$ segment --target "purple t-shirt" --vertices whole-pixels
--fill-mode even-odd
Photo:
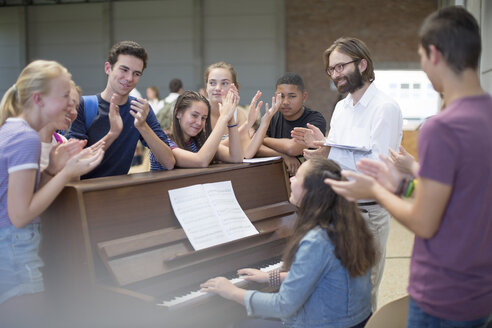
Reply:
[[[20,170],[33,169],[37,170],[37,181],[39,178],[39,162],[41,150],[41,142],[39,134],[29,126],[27,122],[19,118],[8,118],[6,122],[0,127],[0,228],[7,226],[12,224],[8,215],[7,200],[8,192],[9,174]]]
[[[409,290],[410,295],[425,312],[440,318],[462,321],[477,319],[492,314],[492,99],[489,94],[456,100],[442,112],[427,121],[420,132],[418,147],[420,166],[419,176],[452,186],[452,192],[437,233],[430,240],[416,237],[411,260]]]

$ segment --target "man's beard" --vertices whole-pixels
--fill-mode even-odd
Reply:
[[[363,83],[362,76],[357,65],[355,65],[355,70],[351,73],[342,77],[337,78],[334,80],[335,86],[336,86],[339,93],[344,94],[348,93],[352,93],[359,89],[363,86]],[[344,85],[338,86],[338,82],[343,79],[347,81]]]

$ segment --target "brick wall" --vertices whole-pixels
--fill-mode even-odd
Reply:
[[[306,105],[323,113],[329,122],[331,114],[338,97],[336,90],[331,90],[329,80],[323,70],[322,53],[338,38],[342,36],[351,36],[359,38],[367,44],[371,51],[376,69],[389,68],[413,68],[418,67],[419,59],[417,54],[418,32],[421,23],[426,16],[438,8],[438,0],[351,0],[347,1],[325,0],[286,0],[286,55],[287,71],[293,71],[299,73],[304,79],[309,95]]]

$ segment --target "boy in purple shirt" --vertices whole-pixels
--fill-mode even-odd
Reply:
[[[492,322],[492,151],[492,97],[481,88],[478,72],[481,45],[479,27],[473,16],[461,7],[448,7],[431,14],[421,26],[419,52],[422,67],[436,90],[444,95],[444,103],[448,104],[444,111],[427,121],[420,132],[418,144],[420,167],[415,198],[412,203],[400,199],[391,192],[402,188],[394,166],[386,160],[385,164],[365,159],[357,164],[359,169],[367,175],[348,172],[344,174],[350,181],[339,182],[327,179],[328,183],[339,193],[350,199],[374,198],[381,204],[399,221],[416,234],[411,262],[409,290],[410,296],[408,327],[490,327]]]

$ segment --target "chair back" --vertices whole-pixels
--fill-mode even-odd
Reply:
[[[375,312],[368,321],[365,328],[406,328],[408,314],[409,294],[385,305]]]

